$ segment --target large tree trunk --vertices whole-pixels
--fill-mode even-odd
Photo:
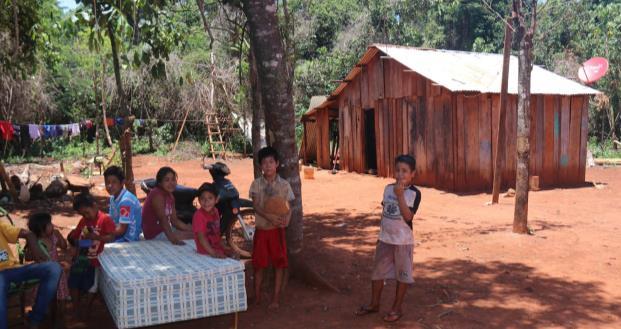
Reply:
[[[292,93],[292,81],[287,73],[286,58],[278,23],[276,2],[268,0],[244,0],[242,8],[247,18],[256,61],[266,125],[267,133],[270,137],[271,144],[280,153],[280,175],[289,181],[295,196],[292,206],[292,215],[290,224],[287,230],[287,243],[289,253],[292,259],[297,257],[302,250],[303,230],[303,218],[298,156],[296,149],[295,130],[295,118]]]
[[[528,234],[528,229],[527,225],[528,211],[529,173],[529,146],[530,124],[531,75],[533,64],[533,58],[532,54],[533,46],[533,37],[536,24],[536,0],[532,0],[531,7],[532,13],[530,16],[530,27],[527,27],[527,22],[526,17],[529,9],[523,10],[521,0],[513,0],[513,8],[515,13],[514,18],[516,38],[519,44],[518,61],[519,61],[518,78],[518,101],[517,132],[517,156],[516,195],[513,228],[513,233]]]
[[[252,151],[254,156],[256,156],[259,150],[263,147],[267,145],[265,129],[265,116],[261,98],[260,82],[258,75],[255,56],[253,47],[251,43],[249,54],[250,76],[251,97],[252,117],[252,128],[251,132],[252,142]],[[256,178],[261,175],[261,170],[257,161],[253,161],[254,177]]]
[[[121,113],[125,116],[124,124],[122,128],[120,144],[121,158],[122,166],[125,173],[125,187],[134,194],[136,194],[132,163],[132,145],[131,141],[132,137],[131,132],[133,120],[129,115],[129,109],[126,102],[127,102],[123,89],[120,70],[120,66],[118,52],[118,46],[116,42],[112,25],[108,24],[107,26],[108,34],[110,40],[113,60],[113,64],[117,89],[117,96],[119,96]]]

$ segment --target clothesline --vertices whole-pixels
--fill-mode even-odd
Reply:
[[[19,136],[23,140],[35,141],[39,139],[48,139],[58,137],[74,137],[79,136],[82,130],[88,130],[93,129],[98,124],[89,118],[78,123],[58,124],[36,124],[12,123],[8,121],[0,120],[0,139],[7,141],[11,141],[15,135]],[[134,119],[134,127],[141,127],[147,125],[147,123],[168,122],[182,122],[185,120],[177,119]],[[116,125],[122,126],[125,120],[122,116],[114,118],[110,117],[105,119],[107,127],[112,127]],[[204,122],[203,120],[189,119],[184,122]]]

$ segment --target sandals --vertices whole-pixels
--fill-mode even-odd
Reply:
[[[364,305],[362,306],[360,306],[358,310],[354,313],[357,316],[361,316],[368,315],[370,314],[379,312],[379,309],[371,308],[370,306]]]
[[[398,321],[402,316],[402,313],[394,311],[390,311],[392,312],[387,313],[383,318],[384,321],[390,323]]]

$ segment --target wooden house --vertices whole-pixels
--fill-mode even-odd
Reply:
[[[330,169],[335,152],[331,152],[331,136],[338,136],[338,162],[342,170],[361,173],[376,173],[380,176],[389,177],[393,175],[393,161],[397,155],[405,153],[413,155],[417,161],[417,184],[452,191],[466,192],[491,190],[493,175],[493,155],[497,133],[502,63],[502,55],[373,44],[338,87],[320,104],[312,107],[302,118],[302,122],[313,122],[314,159],[319,167]],[[588,105],[590,96],[599,92],[534,65],[531,84],[530,175],[539,176],[540,186],[551,187],[584,183],[588,130]],[[506,143],[499,148],[504,154],[502,177],[504,186],[514,186],[516,167],[517,94],[518,60],[512,56],[510,63],[507,115],[503,128],[506,133]],[[312,157],[305,152],[307,164]]]

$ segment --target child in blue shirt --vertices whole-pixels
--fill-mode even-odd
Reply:
[[[125,178],[123,170],[117,166],[110,166],[104,173],[105,186],[107,191],[110,195],[109,210],[109,214],[116,225],[116,229],[114,233],[115,237],[115,242],[127,242],[138,241],[142,232],[142,208],[140,202],[136,196],[123,187]]]

